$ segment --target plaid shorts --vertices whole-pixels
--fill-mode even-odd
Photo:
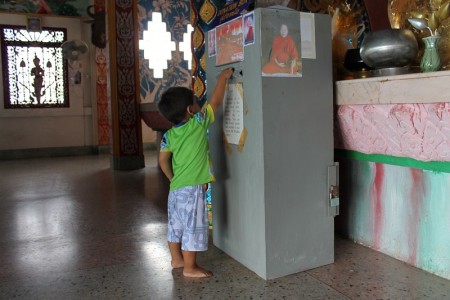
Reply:
[[[181,243],[182,250],[189,251],[205,251],[208,247],[208,219],[206,201],[206,193],[204,189],[204,185],[197,185],[180,188],[169,192],[168,203],[168,229],[167,238],[169,242]]]

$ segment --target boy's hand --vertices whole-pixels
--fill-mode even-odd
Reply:
[[[223,70],[222,71],[219,76],[219,77],[224,79],[227,80],[231,77],[234,71],[234,68],[227,68]]]
[[[234,71],[234,68],[227,68],[223,70],[222,71],[217,80],[217,82],[213,92],[210,99],[210,104],[214,112],[215,112],[219,109],[218,108],[222,102],[224,97],[227,81],[232,75]]]

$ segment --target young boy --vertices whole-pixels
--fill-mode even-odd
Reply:
[[[208,183],[215,179],[211,171],[211,166],[207,136],[207,129],[214,120],[214,115],[223,100],[227,81],[233,73],[233,69],[229,68],[222,71],[219,76],[214,90],[208,103],[201,109],[196,101],[192,90],[182,87],[173,87],[164,92],[158,105],[159,112],[175,125],[163,135],[159,159],[160,167],[170,182],[170,190],[168,198],[168,231],[167,238],[172,259],[171,263],[173,268],[184,267],[183,275],[187,277],[212,277],[212,272],[198,266],[196,262],[196,255],[198,251],[206,251],[208,246],[208,224],[205,189]]]

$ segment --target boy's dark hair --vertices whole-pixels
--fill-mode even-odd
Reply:
[[[158,110],[166,119],[175,124],[182,122],[186,115],[187,107],[194,104],[194,95],[193,91],[187,88],[183,87],[171,87],[165,91],[162,95],[160,100],[158,104]]]

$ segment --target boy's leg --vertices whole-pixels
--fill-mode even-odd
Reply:
[[[199,267],[196,263],[196,251],[206,251],[208,240],[208,224],[206,202],[203,184],[197,186],[187,187],[169,192],[168,211],[169,215],[168,234],[169,247],[172,257],[172,265],[174,268],[183,266],[180,262],[184,263],[183,275],[187,277],[195,277],[199,278],[212,276],[212,272]],[[181,250],[181,242],[183,239],[183,248],[191,250]]]
[[[184,266],[183,275],[187,277],[201,278],[210,277],[214,274],[211,271],[204,269],[198,266],[196,262],[196,256],[197,252],[195,251],[190,251],[182,250],[182,254],[184,259]]]
[[[181,242],[183,229],[183,225],[180,221],[178,217],[177,210],[177,203],[178,191],[170,191],[168,198],[168,232],[167,234],[168,244],[172,260],[171,259],[171,264],[173,268],[180,268],[184,266],[183,258],[181,250]]]
[[[173,268],[180,268],[184,266],[184,262],[182,253],[181,248],[181,243],[169,242],[168,243],[170,252],[172,257],[171,264]]]
[[[196,262],[196,256],[198,251],[206,251],[208,247],[208,221],[205,190],[204,185],[193,186],[191,208],[188,210],[190,217],[186,219],[183,241],[183,248],[182,253],[184,260],[184,266],[183,275],[187,277],[194,277],[198,278],[209,277],[214,274],[210,271],[198,266]]]

